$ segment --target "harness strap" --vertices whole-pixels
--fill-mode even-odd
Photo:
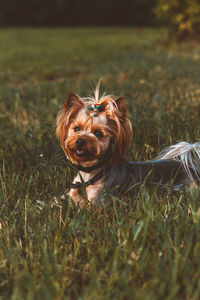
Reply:
[[[108,172],[110,168],[108,167],[107,167],[103,169],[90,179],[89,180],[85,182],[83,181],[82,183],[80,182],[71,183],[69,188],[78,189],[79,194],[81,194],[82,187],[88,187],[89,185],[93,185],[94,183],[100,179]]]
[[[102,178],[105,173],[105,169],[102,169],[102,170],[90,179],[84,184],[87,186],[92,185],[97,181]]]
[[[82,184],[80,183],[82,182],[74,182],[76,183],[71,183],[70,186],[70,190],[72,188],[76,189],[80,189]]]
[[[70,188],[80,189],[82,185],[82,184],[86,187],[90,185],[92,185],[97,181],[102,178],[105,172],[105,169],[102,169],[102,170],[90,179],[87,181],[82,183],[80,182],[71,183],[70,186]]]

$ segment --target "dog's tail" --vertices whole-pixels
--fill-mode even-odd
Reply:
[[[200,142],[195,142],[197,143],[192,144],[185,142],[181,142],[179,143],[171,146],[163,150],[158,157],[158,159],[173,159],[177,160],[182,161],[183,165],[188,177],[192,182],[196,181],[200,181]]]

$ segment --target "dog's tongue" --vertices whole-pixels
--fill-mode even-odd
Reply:
[[[77,150],[76,152],[77,156],[83,156],[84,155],[84,151],[82,150]]]

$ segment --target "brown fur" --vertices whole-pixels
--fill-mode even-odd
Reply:
[[[73,163],[86,167],[95,166],[107,152],[111,144],[112,146],[112,155],[106,164],[111,166],[117,163],[122,158],[130,143],[132,138],[132,127],[128,117],[127,110],[125,106],[125,102],[123,97],[104,96],[99,99],[99,93],[96,89],[95,94],[95,98],[90,97],[82,99],[71,91],[68,96],[62,110],[58,116],[57,123],[57,136],[68,159]],[[86,192],[88,201],[93,204],[103,185],[103,180],[101,179],[86,188]],[[75,204],[84,207],[87,203],[80,194],[78,189],[71,188],[69,194]],[[86,182],[101,170],[101,168],[90,173],[84,172],[80,172],[73,180],[74,185],[77,181],[81,182],[81,178]],[[102,105],[102,111],[90,111],[87,107],[99,103]],[[83,139],[85,143],[80,150],[77,144],[77,139]],[[95,131],[101,131],[101,137],[95,135]]]
[[[109,96],[105,96],[97,101],[90,98],[85,101],[75,94],[71,92],[68,96],[61,112],[58,117],[57,124],[57,135],[60,140],[63,149],[68,159],[69,159],[74,163],[80,164],[83,166],[91,166],[97,163],[100,156],[104,154],[108,148],[111,141],[111,139],[114,146],[114,150],[110,164],[113,165],[121,159],[128,147],[131,141],[132,135],[132,127],[128,117],[127,111],[123,97],[116,98]],[[79,158],[76,154],[76,140],[81,137],[87,141],[86,145],[84,146],[85,156]],[[101,103],[105,111],[97,112],[92,112],[88,110],[88,106],[97,102]],[[94,134],[95,130],[100,130],[103,134],[102,138],[97,138]],[[80,131],[76,132],[73,129],[80,126]]]

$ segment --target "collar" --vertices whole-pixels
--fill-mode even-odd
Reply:
[[[87,181],[85,183],[84,181],[80,182],[71,183],[69,188],[78,189],[79,194],[81,194],[82,187],[86,188],[87,187],[90,185],[92,185],[97,181],[100,179],[108,172],[109,168],[108,167],[103,169]]]
[[[77,188],[79,189],[81,187],[82,183],[87,187],[87,186],[92,185],[97,181],[102,178],[105,172],[105,169],[103,169],[87,181],[85,183],[84,180],[81,184],[81,182],[78,182],[70,184],[70,188]]]

